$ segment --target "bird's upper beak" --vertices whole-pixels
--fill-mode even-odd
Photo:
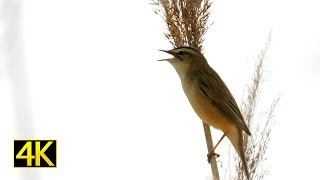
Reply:
[[[174,56],[173,58],[170,58],[158,60],[159,61],[166,61],[170,62],[174,60],[175,55],[176,54],[169,50],[158,50],[161,51],[165,52]]]

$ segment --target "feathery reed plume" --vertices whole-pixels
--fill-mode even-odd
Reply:
[[[266,155],[266,151],[268,147],[270,139],[270,135],[275,121],[274,119],[276,107],[281,97],[276,98],[260,117],[257,116],[256,111],[262,90],[261,87],[265,79],[264,71],[264,62],[267,57],[267,53],[271,40],[271,31],[269,35],[264,48],[260,52],[257,58],[257,62],[255,66],[255,71],[252,80],[251,84],[248,85],[246,90],[247,94],[241,105],[241,109],[245,120],[249,128],[253,131],[253,136],[249,139],[245,134],[244,139],[244,146],[248,163],[249,170],[251,179],[263,179],[268,173],[268,169],[261,168],[263,163],[267,158]],[[237,166],[237,170],[232,179],[238,180],[242,180],[246,179],[243,170],[243,165],[234,154],[233,156]],[[228,171],[229,168],[225,170]]]
[[[203,45],[204,35],[208,28],[208,19],[210,15],[210,11],[211,3],[209,0],[152,0],[152,4],[156,6],[154,12],[162,17],[166,23],[168,32],[165,33],[165,36],[174,47],[178,47],[185,46],[193,47],[201,52],[203,51]]]

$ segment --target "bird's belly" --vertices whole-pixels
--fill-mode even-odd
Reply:
[[[214,106],[209,100],[209,99],[202,94],[199,90],[193,89],[188,89],[186,93],[186,89],[184,89],[188,99],[191,105],[196,113],[200,118],[203,121],[207,124],[213,126],[213,127],[222,131],[226,133],[230,130],[231,124],[221,112],[221,111]]]

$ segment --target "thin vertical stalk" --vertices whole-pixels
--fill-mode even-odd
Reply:
[[[33,129],[34,127],[31,115],[31,103],[29,97],[28,85],[27,80],[27,76],[24,59],[23,53],[22,30],[21,26],[22,24],[22,8],[23,0],[3,0],[3,18],[6,29],[5,28],[4,49],[6,62],[9,76],[11,84],[12,94],[12,99],[14,107],[14,115],[16,127],[16,138],[21,139],[29,139],[33,138]],[[39,176],[38,171],[29,169],[21,169],[21,177],[26,180],[40,180]]]
[[[210,153],[214,146],[213,147],[213,143],[211,133],[210,126],[203,122],[203,126],[205,134],[206,140],[207,145],[208,153]],[[220,178],[217,164],[216,157],[214,156],[212,156],[210,160],[211,170],[212,172],[213,180],[220,180]]]

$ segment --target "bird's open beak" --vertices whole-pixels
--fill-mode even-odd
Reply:
[[[165,59],[157,60],[159,61],[166,61],[170,62],[174,60],[174,57]],[[165,52],[174,56],[174,53],[170,52],[172,51],[162,50],[158,50],[164,52]]]

